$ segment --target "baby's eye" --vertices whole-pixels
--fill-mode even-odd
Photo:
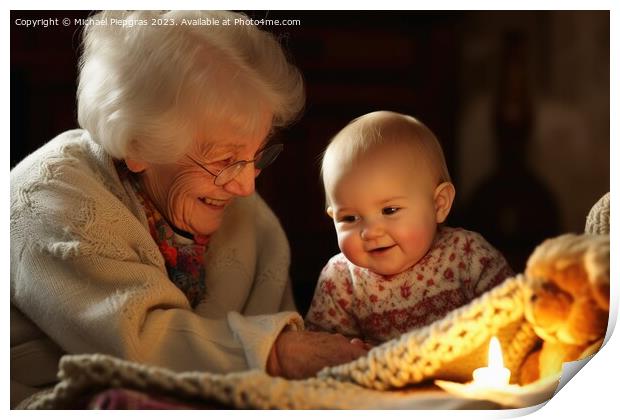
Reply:
[[[385,215],[390,215],[394,214],[400,210],[400,208],[396,207],[384,207],[382,210],[382,214]]]
[[[338,222],[345,223],[354,223],[357,219],[357,217],[353,215],[346,215],[338,218]]]

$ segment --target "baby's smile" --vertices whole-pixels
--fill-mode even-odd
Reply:
[[[374,248],[367,251],[370,254],[374,256],[379,256],[384,254],[396,246],[395,244],[392,245]]]

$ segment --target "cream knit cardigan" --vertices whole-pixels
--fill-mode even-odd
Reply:
[[[221,227],[211,240],[206,257],[206,299],[193,310],[184,295],[168,278],[163,258],[150,235],[145,215],[132,189],[120,181],[110,156],[82,130],[71,130],[60,135],[26,158],[11,171],[11,397],[12,405],[40,387],[55,382],[59,356],[65,353],[101,353],[178,371],[230,372],[265,368],[267,357],[277,335],[284,327],[303,328],[303,321],[294,310],[288,274],[290,253],[285,235],[276,217],[258,194],[237,200],[228,210]]]

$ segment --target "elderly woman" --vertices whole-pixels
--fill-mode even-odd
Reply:
[[[251,25],[195,25],[202,19],[241,19],[245,16],[230,12],[102,12],[85,28],[78,89],[78,129],[62,133],[19,163],[11,172],[11,405],[38,389],[55,383],[58,358],[65,353],[103,353],[181,371],[194,370],[229,372],[255,368],[289,378],[308,377],[324,366],[350,361],[366,352],[362,344],[339,335],[303,331],[303,321],[294,308],[288,275],[289,247],[278,219],[255,191],[255,177],[279,155],[283,145],[269,143],[271,132],[291,122],[303,107],[304,93],[301,74],[287,60],[274,36]]]

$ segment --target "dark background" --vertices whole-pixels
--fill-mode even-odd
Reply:
[[[307,92],[306,111],[298,123],[278,134],[287,146],[278,161],[258,178],[258,189],[278,215],[289,237],[293,257],[291,271],[299,311],[306,312],[320,268],[338,251],[333,225],[324,213],[323,192],[319,177],[319,157],[330,138],[352,118],[381,108],[412,114],[431,128],[442,143],[458,195],[447,224],[478,231],[505,254],[516,272],[523,271],[528,254],[545,238],[561,233],[582,231],[587,211],[609,186],[609,11],[482,11],[460,12],[375,11],[247,11],[252,18],[300,19],[300,26],[268,26],[264,28],[276,34],[305,77]],[[27,28],[15,25],[16,18],[77,18],[89,16],[89,11],[12,12],[11,17],[11,167],[58,133],[76,127],[75,93],[81,28],[74,25]]]

